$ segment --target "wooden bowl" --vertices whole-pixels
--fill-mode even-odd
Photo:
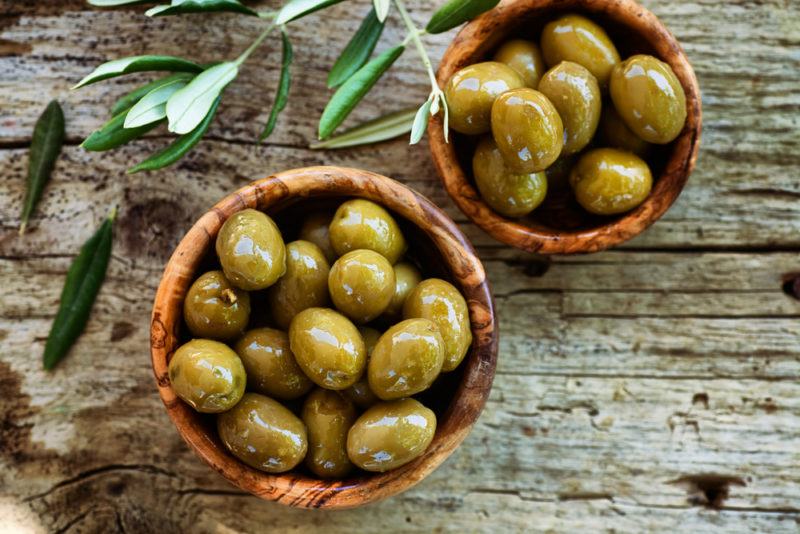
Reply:
[[[497,352],[497,334],[493,298],[482,265],[469,241],[445,214],[420,194],[389,178],[356,169],[329,167],[313,167],[282,172],[255,182],[226,197],[199,219],[182,240],[168,262],[156,295],[151,324],[151,358],[159,392],[169,415],[183,438],[200,457],[233,484],[262,498],[295,507],[318,508],[347,508],[361,505],[397,494],[420,482],[450,455],[468,434],[487,400],[494,375]],[[175,395],[168,377],[168,362],[174,352],[186,338],[181,338],[183,300],[190,285],[215,259],[214,242],[221,225],[232,214],[246,208],[255,208],[267,212],[281,222],[281,218],[306,213],[317,204],[354,197],[368,198],[392,211],[412,244],[409,254],[418,253],[416,258],[426,274],[450,279],[467,299],[474,341],[469,352],[457,370],[442,376],[443,384],[435,385],[423,402],[437,413],[438,425],[433,442],[422,456],[407,465],[382,474],[362,473],[346,480],[320,480],[301,470],[275,475],[250,468],[227,452],[217,436],[212,416],[197,413]],[[287,241],[295,236],[285,234]]]
[[[528,217],[516,220],[506,218],[493,211],[481,198],[473,184],[471,166],[474,140],[455,134],[448,145],[444,140],[442,120],[437,116],[430,123],[430,144],[435,165],[449,195],[469,218],[497,240],[523,250],[545,254],[595,252],[623,242],[639,234],[663,215],[678,197],[695,165],[700,141],[702,113],[699,88],[693,69],[677,40],[653,14],[633,0],[503,0],[498,7],[473,20],[460,31],[446,51],[438,71],[438,82],[443,88],[455,72],[468,65],[489,59],[496,48],[509,37],[521,37],[538,41],[543,26],[555,17],[567,13],[582,13],[604,27],[624,58],[636,53],[644,53],[656,56],[670,65],[685,90],[687,102],[687,121],[679,137],[668,145],[658,146],[648,160],[655,179],[653,190],[645,202],[630,212],[614,217],[602,217],[589,214],[580,208],[568,189],[562,194],[549,194],[545,202]]]

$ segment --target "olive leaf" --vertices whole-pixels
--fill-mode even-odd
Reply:
[[[154,0],[88,0],[88,4],[100,7],[112,7],[124,5],[131,5],[149,3],[154,3]]]
[[[134,105],[127,114],[124,123],[124,128],[132,128],[142,126],[166,118],[166,103],[173,94],[187,85],[187,80],[178,79],[164,81],[149,92]]]
[[[373,0],[373,4],[377,15],[378,20],[381,22],[385,22],[391,5],[391,0]]]
[[[262,141],[271,135],[276,125],[279,114],[286,107],[291,83],[291,74],[290,69],[293,58],[293,52],[291,43],[284,28],[283,27],[281,32],[282,40],[282,64],[281,73],[275,99],[266,125],[264,130],[259,138]]]
[[[258,13],[243,4],[237,0],[172,0],[171,5],[162,5],[156,6],[148,10],[145,14],[152,17],[190,13],[215,12],[234,12],[258,17]]]
[[[147,84],[140,86],[118,100],[111,108],[111,115],[114,116],[124,111],[129,109],[143,97],[155,88],[170,80],[184,80],[188,82],[193,76],[187,73],[176,73],[166,77],[160,78]]]
[[[69,268],[61,295],[59,307],[46,342],[43,358],[44,368],[50,370],[63,358],[86,326],[92,307],[104,279],[111,254],[113,223],[116,213],[115,208],[98,230],[83,246],[80,252]]]
[[[433,14],[425,29],[427,33],[436,34],[444,32],[456,27],[493,8],[499,3],[499,0],[450,0]]]
[[[318,133],[320,139],[327,139],[346,118],[386,71],[402,54],[406,48],[401,44],[384,52],[362,67],[347,80],[336,92],[328,103],[320,120]]]
[[[310,145],[310,149],[337,149],[375,143],[404,135],[410,132],[417,113],[417,109],[409,109],[384,116],[353,128],[337,136],[332,137],[325,141]]]
[[[104,151],[116,148],[140,137],[163,122],[163,119],[149,124],[134,128],[125,128],[124,123],[128,110],[124,110],[86,138],[80,146],[86,150],[91,151]]]
[[[316,11],[336,4],[344,0],[289,0],[281,9],[276,16],[275,23],[281,25]]]
[[[145,171],[156,170],[170,165],[176,162],[194,147],[201,139],[208,129],[215,115],[221,100],[219,95],[214,101],[210,109],[205,117],[199,125],[192,131],[179,137],[174,141],[165,149],[128,170],[129,174]]]
[[[72,88],[73,90],[106,79],[130,73],[148,71],[176,71],[197,73],[203,71],[202,67],[190,61],[172,56],[148,55],[142,55],[110,61],[99,66]]]
[[[379,20],[374,7],[365,18],[357,31],[347,45],[329,73],[327,83],[329,88],[337,87],[343,83],[368,61],[384,29],[384,23]]]
[[[29,219],[50,177],[56,161],[62,149],[65,135],[65,128],[63,111],[58,101],[52,100],[38,119],[34,128],[29,155],[29,162],[26,192],[21,215],[20,235],[24,234]]]
[[[208,114],[216,99],[222,91],[238,75],[238,62],[224,62],[207,69],[197,76],[187,85],[172,95],[167,102],[166,107],[167,116],[169,120],[169,131],[180,134],[187,134],[196,128]]]
[[[434,98],[435,97],[431,97],[420,107],[415,116],[411,131],[410,142],[411,146],[417,144],[422,138],[426,132],[430,113]]]

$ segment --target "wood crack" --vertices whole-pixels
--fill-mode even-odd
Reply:
[[[94,477],[102,475],[107,473],[121,471],[135,471],[152,475],[159,475],[176,478],[176,474],[152,465],[146,464],[110,464],[81,472],[74,476],[57,483],[47,490],[43,492],[25,497],[22,501],[29,502],[44,498],[56,491],[62,488],[83,482]]]

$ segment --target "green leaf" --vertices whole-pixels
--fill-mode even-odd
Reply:
[[[21,215],[20,235],[24,234],[29,219],[49,179],[64,142],[65,130],[63,111],[58,101],[52,100],[38,119],[34,128],[30,150],[26,192]]]
[[[96,232],[84,245],[70,267],[61,295],[59,307],[47,340],[43,357],[44,369],[52,369],[67,353],[84,329],[89,317],[92,307],[106,274],[107,267],[110,259],[115,211],[113,211]]]
[[[218,96],[213,103],[211,108],[201,123],[192,131],[179,137],[165,149],[128,170],[128,173],[134,173],[144,171],[156,170],[170,165],[176,162],[194,147],[201,139],[208,129],[214,117],[222,97]]]
[[[187,73],[177,73],[156,80],[135,89],[117,101],[113,106],[111,110],[111,115],[115,116],[124,111],[129,109],[143,97],[155,88],[170,80],[184,80],[188,82],[193,76]]]
[[[235,79],[238,73],[238,62],[224,62],[209,68],[197,76],[186,86],[172,95],[167,102],[166,109],[169,122],[169,131],[180,134],[187,134],[196,128],[203,120],[209,112],[217,98],[228,84]]]
[[[428,23],[425,29],[427,33],[436,34],[444,32],[456,27],[493,8],[499,3],[499,0],[450,0],[437,11],[436,11]]]
[[[124,128],[133,128],[146,125],[156,121],[163,120],[166,116],[166,103],[173,94],[187,85],[187,80],[171,80],[161,84],[152,90],[134,105],[127,114],[124,123]]]
[[[376,12],[378,20],[381,22],[385,22],[391,5],[391,0],[374,0],[373,2],[374,8]]]
[[[342,1],[343,0],[289,0],[279,11],[275,20],[275,24],[280,25],[284,24],[318,10],[329,7]]]
[[[358,126],[320,143],[313,144],[308,148],[315,149],[337,149],[376,143],[404,135],[410,132],[417,113],[416,108],[397,112],[379,118]]]
[[[124,5],[131,5],[149,3],[154,3],[154,0],[87,0],[90,5],[101,7],[112,7]]]
[[[234,12],[258,17],[258,13],[247,7],[237,0],[172,0],[171,5],[160,5],[152,8],[146,12],[146,15],[152,17],[190,13],[217,12]]]
[[[326,106],[319,123],[319,139],[327,139],[346,118],[386,71],[404,52],[405,47],[401,45],[384,52],[362,67],[347,80],[336,92]]]
[[[259,138],[262,141],[271,135],[275,127],[280,112],[286,107],[291,83],[291,75],[290,68],[293,58],[293,52],[292,47],[285,29],[282,29],[282,66],[280,78],[275,98],[271,112],[264,130]]]
[[[110,61],[101,65],[72,88],[73,90],[106,79],[130,73],[148,71],[175,71],[196,73],[203,71],[202,67],[192,62],[174,56],[142,55]]]
[[[104,151],[116,148],[140,137],[163,122],[163,120],[155,122],[135,128],[125,128],[124,123],[128,110],[125,110],[114,117],[100,128],[92,133],[81,145],[85,150],[92,151]]]
[[[337,87],[343,83],[368,61],[384,29],[384,23],[379,21],[374,7],[362,22],[359,28],[343,51],[329,73],[327,83],[329,88]]]
[[[410,142],[411,146],[417,144],[423,137],[427,128],[430,113],[433,100],[429,98],[419,109],[416,114],[411,131]]]

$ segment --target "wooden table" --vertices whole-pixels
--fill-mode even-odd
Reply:
[[[325,74],[368,6],[366,0],[345,3],[290,30],[296,49],[295,83],[277,133],[263,146],[254,143],[272,100],[280,51],[274,40],[261,48],[229,91],[208,139],[179,165],[155,174],[125,175],[125,169],[168,141],[161,133],[113,153],[90,154],[78,142],[105,120],[110,104],[138,79],[122,78],[72,93],[67,89],[101,61],[149,52],[185,55],[201,62],[235,57],[256,35],[259,21],[233,16],[148,19],[138,10],[99,11],[78,0],[25,2],[0,0],[0,280],[0,531],[97,532],[325,532],[408,531],[502,532],[527,530],[644,532],[651,531],[797,532],[800,525],[800,303],[785,282],[800,270],[800,4],[794,0],[648,0],[643,3],[663,19],[683,44],[699,75],[706,117],[699,165],[677,205],[648,232],[617,250],[593,255],[545,259],[503,247],[466,222],[439,186],[425,146],[409,147],[404,140],[349,151],[318,152],[305,149],[327,97]],[[378,505],[337,513],[309,512],[267,503],[237,491],[191,453],[169,422],[155,389],[147,350],[150,307],[163,265],[182,234],[207,207],[233,189],[276,170],[321,163],[364,167],[405,181],[445,208],[475,242],[494,286],[501,326],[499,366],[491,398],[475,430],[449,461],[415,489]],[[85,334],[55,372],[41,371],[41,355],[68,264],[113,204],[120,210],[110,271]],[[16,236],[30,137],[35,119],[51,97],[63,101],[68,123],[68,142],[27,236]],[[426,79],[413,52],[407,54],[356,114],[356,120],[419,104],[427,94]],[[437,2],[412,1],[413,16],[423,24]],[[439,58],[452,34],[425,39]],[[384,37],[385,44],[402,38],[403,31],[395,21]]]

